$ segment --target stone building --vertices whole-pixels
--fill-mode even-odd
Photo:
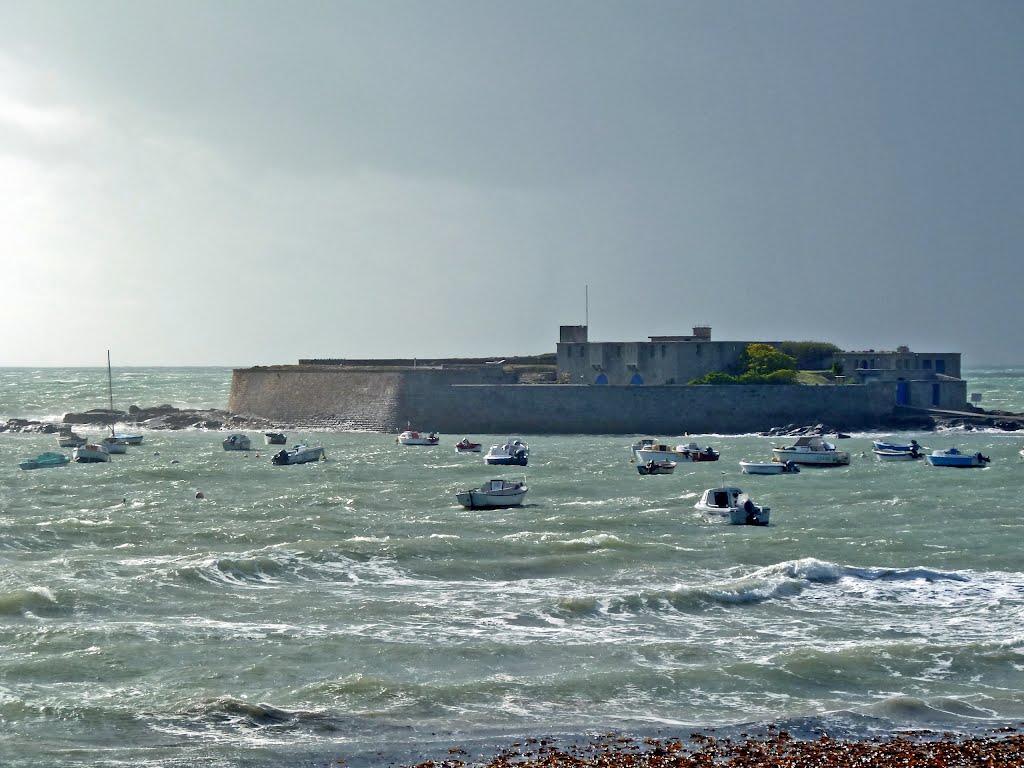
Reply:
[[[649,336],[647,342],[589,342],[587,326],[561,326],[556,352],[558,382],[575,384],[618,385],[681,385],[712,372],[734,370],[750,341],[711,341],[711,326],[694,326],[692,336]]]

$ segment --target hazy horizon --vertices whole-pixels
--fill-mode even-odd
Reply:
[[[754,0],[560,0],[296,4],[218,0],[203,4],[11,0],[0,7],[0,243],[6,280],[0,320],[10,330],[0,353],[4,367],[103,366],[109,349],[116,367],[249,367],[315,358],[478,357],[554,352],[560,325],[589,324],[591,341],[637,341],[711,324],[714,340],[776,339],[829,341],[843,348],[960,352],[966,366],[1024,364],[1024,309],[1014,291],[1024,284],[1024,142],[1024,5],[1016,2]]]

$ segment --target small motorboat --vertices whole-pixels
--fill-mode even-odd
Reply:
[[[132,433],[114,432],[112,437],[120,443],[124,445],[142,445],[144,438],[143,434]]]
[[[493,465],[511,465],[526,466],[528,463],[529,449],[528,445],[519,439],[510,439],[502,445],[492,445],[484,458],[486,464]]]
[[[743,474],[774,475],[788,473],[798,473],[800,470],[798,465],[794,462],[790,460],[785,462],[773,460],[769,462],[758,462],[740,461],[739,464]]]
[[[109,462],[112,456],[102,444],[86,444],[73,449],[73,461],[80,463],[98,463]]]
[[[923,449],[918,443],[915,438],[908,443],[894,443],[885,441],[873,440],[872,442],[874,450],[907,452],[916,451],[920,453]]]
[[[991,460],[979,452],[972,454],[964,454],[954,447],[944,451],[938,449],[924,456],[928,464],[934,466],[965,468],[982,467]]]
[[[303,445],[297,445],[291,450],[283,449],[274,454],[271,458],[272,465],[286,465],[307,463],[326,459],[323,447],[310,447]]]
[[[634,454],[638,463],[645,463],[651,461],[670,461],[683,462],[716,461],[720,458],[720,454],[710,446],[702,449],[695,443],[680,444],[673,447],[664,443],[652,443],[634,447]]]
[[[916,447],[905,450],[894,448],[885,449],[874,447],[873,452],[877,459],[881,461],[903,461],[916,460],[924,457],[924,454],[919,451]]]
[[[265,444],[270,445],[285,445],[287,442],[287,435],[283,433],[269,431],[264,433]]]
[[[61,466],[68,464],[70,461],[69,455],[59,452],[47,451],[32,459],[27,459],[19,463],[20,469],[25,470]]]
[[[59,447],[66,448],[75,448],[85,445],[88,440],[84,437],[79,435],[69,428],[65,428],[60,430],[56,436]]]
[[[419,432],[412,430],[406,430],[399,435],[397,442],[404,445],[417,446],[436,446],[439,442],[439,437],[434,431],[428,435],[424,435]]]
[[[701,498],[693,507],[709,515],[722,518],[734,525],[751,525],[764,526],[769,524],[770,508],[756,505],[739,487],[719,487],[705,490]]]
[[[128,444],[122,442],[112,435],[105,437],[100,441],[109,454],[123,454],[127,453]]]
[[[230,435],[222,441],[222,445],[225,451],[247,451],[251,449],[251,440],[247,435],[240,433],[236,433]]]
[[[678,462],[666,460],[658,461],[653,460],[648,462],[636,464],[636,468],[640,476],[672,474]]]
[[[479,488],[467,490],[456,494],[457,501],[464,507],[471,509],[496,509],[514,507],[522,504],[528,489],[525,480],[511,481],[500,479],[495,479],[489,481]]]
[[[800,437],[792,446],[772,449],[775,458],[781,461],[792,461],[798,464],[822,466],[833,466],[848,465],[850,461],[850,453],[838,450],[835,445],[816,436]]]
[[[480,452],[483,444],[470,441],[468,438],[464,438],[454,445],[457,452]]]

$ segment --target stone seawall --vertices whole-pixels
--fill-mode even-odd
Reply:
[[[628,434],[741,433],[761,431],[784,425],[825,423],[846,430],[880,427],[893,419],[896,386],[887,384],[828,386],[635,386],[520,385],[492,382],[515,379],[496,371],[452,370],[341,369],[334,367],[282,366],[234,370],[228,411],[237,414],[262,417],[280,424],[311,428],[397,432],[409,426],[448,433],[523,434]]]

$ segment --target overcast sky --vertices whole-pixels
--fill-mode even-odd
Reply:
[[[1000,1],[655,0],[332,0],[299,2],[6,0],[0,5],[0,318],[0,365],[104,365],[109,348],[117,365],[269,365],[310,357],[504,356],[555,351],[559,326],[588,323],[593,341],[634,341],[711,324],[714,339],[826,340],[848,349],[961,351],[966,365],[1024,362],[1024,2]]]

